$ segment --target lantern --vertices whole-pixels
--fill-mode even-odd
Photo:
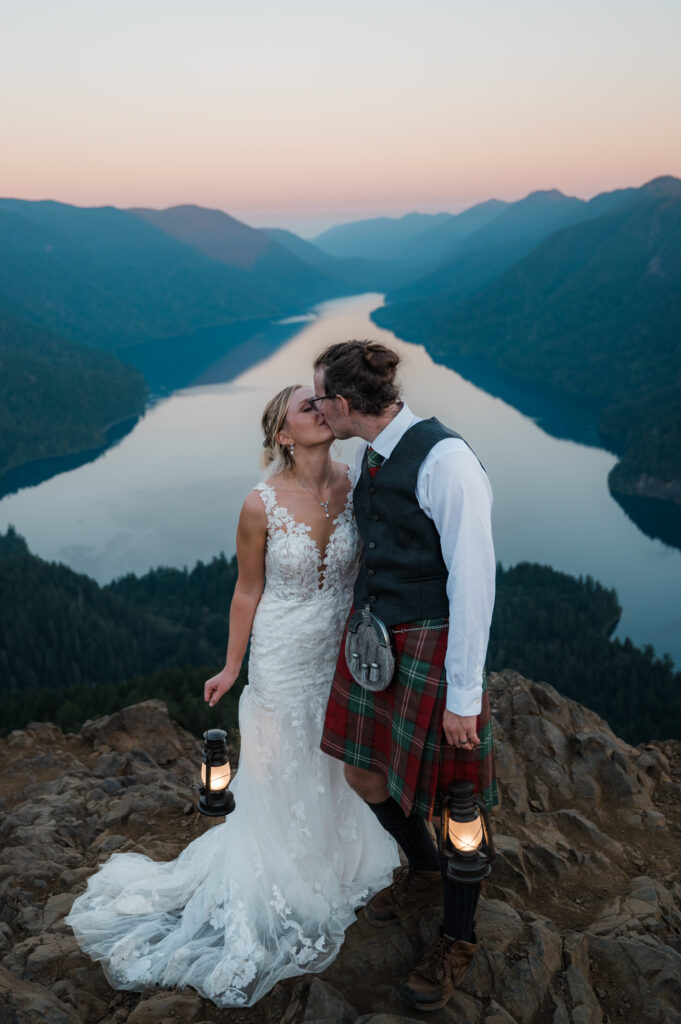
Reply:
[[[231,771],[225,731],[220,729],[209,729],[203,735],[204,740],[203,761],[201,768],[201,786],[199,790],[199,801],[198,808],[201,813],[208,816],[225,816],[235,809],[235,798],[228,788],[231,780]]]
[[[474,794],[472,782],[462,780],[451,784],[444,799],[440,837],[442,854],[446,860],[448,877],[456,881],[475,883],[480,882],[489,876],[495,854],[490,825],[484,804]]]

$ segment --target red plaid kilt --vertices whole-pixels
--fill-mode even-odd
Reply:
[[[385,691],[373,693],[354,683],[346,664],[344,636],[327,708],[321,746],[324,752],[347,763],[380,773],[386,780],[390,795],[399,802],[405,813],[428,817],[439,813],[442,793],[452,781],[469,779],[489,810],[498,802],[490,708],[486,682],[484,677],[481,713],[476,722],[481,743],[477,750],[465,751],[448,744],[442,729],[447,687],[444,666],[449,628],[445,620],[427,620],[393,627],[397,664],[396,677]]]

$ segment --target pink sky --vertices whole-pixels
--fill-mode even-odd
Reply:
[[[574,0],[569,6],[529,0],[464,3],[460,0],[303,2],[216,0],[120,0],[115,5],[101,0],[23,0],[0,13],[0,124],[3,142],[0,195],[57,199],[82,205],[165,206],[186,201],[221,208],[255,225],[271,224],[311,233],[334,222],[379,214],[458,209],[492,196],[515,200],[533,189],[554,187],[584,197],[665,174],[681,175],[680,65],[681,5],[669,0]]]

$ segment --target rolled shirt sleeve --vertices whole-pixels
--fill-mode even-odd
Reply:
[[[481,709],[482,680],[495,594],[495,560],[491,528],[492,491],[488,478],[471,449],[461,439],[449,438],[437,443],[431,450],[420,468],[417,481],[416,496],[421,508],[433,521],[439,533],[442,553],[448,572],[447,591],[450,621],[445,665],[447,684],[446,706],[449,711],[464,716],[478,715]]]

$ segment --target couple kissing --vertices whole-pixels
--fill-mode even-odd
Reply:
[[[404,980],[399,996],[413,1009],[435,1010],[446,1004],[476,953],[475,916],[481,883],[452,879],[432,835],[439,822],[443,794],[453,781],[467,780],[489,810],[498,801],[484,664],[494,598],[495,562],[491,534],[491,488],[483,467],[464,439],[434,418],[417,417],[400,397],[397,379],[400,355],[380,342],[352,341],[331,345],[314,362],[314,388],[291,384],[269,401],[262,418],[264,456],[273,471],[245,499],[237,530],[238,579],[231,606],[225,668],[205,683],[204,698],[213,707],[236,681],[250,640],[248,682],[239,700],[240,763],[233,786],[237,807],[228,820],[197,838],[173,862],[157,863],[139,854],[114,854],[89,881],[67,918],[82,948],[101,964],[113,987],[140,991],[153,986],[191,986],[220,1006],[252,1006],[282,978],[324,970],[337,955],[347,929],[360,911],[378,929],[425,911],[443,915],[440,933]],[[330,451],[334,439],[361,438],[354,468],[332,461]]]

